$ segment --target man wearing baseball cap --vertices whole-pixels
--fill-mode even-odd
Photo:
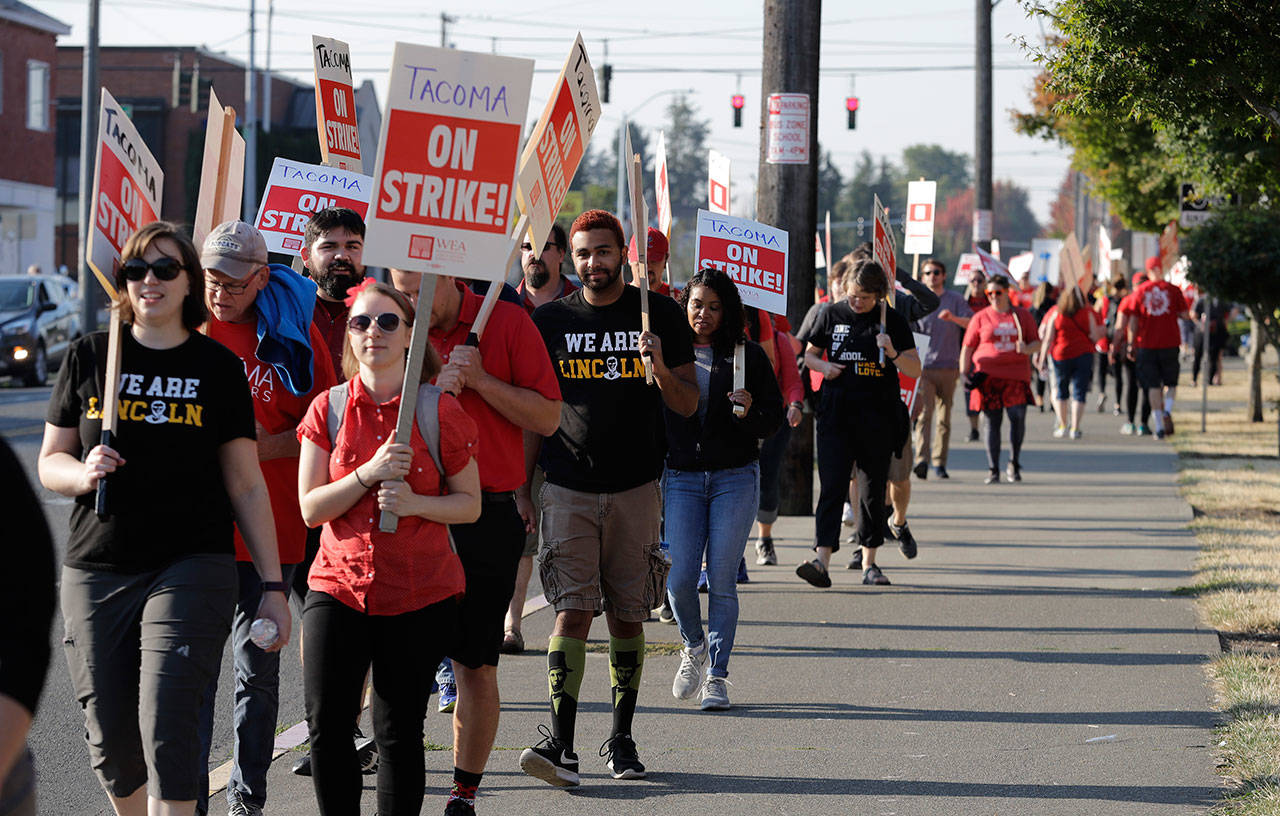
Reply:
[[[647,233],[646,267],[650,291],[669,297],[673,297],[671,287],[664,281],[669,251],[669,245],[666,236],[658,229],[649,226]],[[638,261],[636,239],[633,234],[629,244],[628,257],[629,263],[633,264]],[[633,270],[632,284],[638,286]]]
[[[238,354],[244,365],[254,403],[259,460],[270,498],[285,586],[303,556],[307,530],[300,513],[297,490],[299,446],[294,430],[315,396],[337,382],[324,338],[312,322],[316,286],[284,265],[269,265],[265,242],[259,231],[245,222],[231,221],[217,226],[206,238],[200,258],[205,272],[205,299],[210,315],[207,334]],[[234,766],[226,791],[229,814],[260,814],[265,804],[267,772],[271,763],[277,719],[279,652],[266,652],[251,642],[249,632],[263,590],[238,531],[235,540],[240,589],[233,623],[232,644],[235,669]],[[206,754],[210,745],[217,677],[207,690],[199,726]]]
[[[1155,436],[1160,439],[1173,432],[1172,412],[1180,370],[1179,359],[1181,336],[1178,320],[1189,317],[1188,306],[1180,289],[1165,280],[1165,272],[1161,259],[1153,255],[1146,263],[1146,280],[1121,304],[1121,311],[1127,314],[1126,329],[1129,359],[1135,362],[1138,382],[1148,395],[1151,407]]]

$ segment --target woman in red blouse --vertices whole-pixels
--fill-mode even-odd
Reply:
[[[1093,371],[1094,345],[1103,335],[1104,331],[1095,313],[1087,304],[1077,285],[1063,290],[1050,314],[1046,316],[1041,349],[1036,358],[1037,368],[1044,368],[1046,354],[1052,360],[1056,393],[1054,404],[1057,420],[1054,436],[1060,438],[1069,434],[1071,439],[1079,439],[1082,435],[1080,428]]]
[[[343,370],[348,378],[348,395],[333,443],[328,433],[329,391],[317,396],[300,426],[299,492],[302,514],[309,527],[323,523],[320,550],[308,575],[309,592],[304,612],[304,683],[314,782],[321,814],[358,815],[362,782],[350,728],[359,713],[365,672],[373,668],[372,720],[379,753],[377,811],[383,815],[419,813],[424,791],[423,723],[433,674],[447,648],[456,613],[456,599],[465,590],[462,567],[449,542],[446,524],[473,522],[481,512],[475,425],[451,395],[439,396],[440,457],[445,473],[439,473],[415,421],[409,446],[393,443],[415,308],[400,292],[370,279],[350,291],[347,343],[343,353]],[[441,363],[428,344],[421,382],[430,382]],[[400,517],[394,534],[378,529],[379,514],[386,509]]]

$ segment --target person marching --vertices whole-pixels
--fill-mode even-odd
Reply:
[[[650,292],[674,298],[671,287],[664,280],[669,252],[669,244],[665,235],[656,228],[650,226],[647,230],[646,255],[646,267],[648,283]],[[633,235],[628,245],[628,258],[633,263],[638,260],[636,245],[636,236]],[[640,284],[633,278],[630,285],[637,286]]]
[[[557,615],[547,650],[552,729],[541,728],[544,740],[520,754],[522,771],[556,786],[578,786],[580,779],[574,740],[578,702],[592,618],[603,612],[608,623],[613,712],[612,732],[601,751],[614,778],[637,779],[646,776],[631,733],[644,658],[644,622],[662,599],[667,567],[659,542],[661,496],[657,481],[663,469],[663,405],[685,418],[695,413],[699,399],[692,342],[687,320],[673,300],[654,294],[649,300],[651,331],[641,331],[641,290],[625,284],[621,276],[626,244],[620,222],[609,212],[594,209],[580,214],[570,227],[571,257],[584,288],[535,310],[533,317],[557,371],[564,404],[557,432],[544,440],[526,432],[525,445],[538,446],[546,481],[540,493],[542,543],[537,560],[545,593]],[[649,360],[657,387],[646,385],[644,360]]]
[[[242,362],[250,383],[257,433],[257,454],[270,498],[284,582],[290,583],[295,566],[303,559],[307,532],[297,500],[299,442],[295,430],[315,396],[337,383],[327,346],[312,320],[316,286],[284,265],[268,266],[267,246],[260,232],[245,222],[230,221],[217,226],[207,237],[200,257],[205,273],[205,302],[210,314],[207,335],[233,351]],[[250,629],[262,595],[241,535],[235,537],[239,589],[232,632],[235,746],[232,771],[226,790],[229,816],[257,816],[265,805],[268,769],[271,764],[278,710],[279,653],[263,651],[250,640]],[[200,718],[202,744],[207,755],[212,738],[217,678],[208,687]],[[203,805],[209,789],[205,784],[201,798]]]
[[[1072,440],[1082,438],[1081,425],[1093,372],[1094,344],[1104,335],[1105,329],[1097,319],[1096,313],[1088,305],[1078,286],[1068,286],[1061,292],[1054,307],[1044,320],[1046,328],[1035,362],[1037,368],[1044,368],[1046,355],[1052,360],[1056,398],[1052,403],[1058,418],[1054,436],[1058,438],[1069,435]]]
[[[431,690],[431,678],[457,629],[457,598],[465,589],[464,568],[451,546],[446,525],[473,523],[481,513],[480,477],[475,457],[478,429],[454,397],[423,387],[409,445],[395,443],[394,437],[415,311],[407,299],[393,288],[369,279],[349,294],[348,344],[342,362],[349,381],[315,398],[298,430],[301,452],[299,471],[300,506],[306,523],[323,526],[320,550],[310,571],[303,632],[305,642],[304,685],[314,783],[320,814],[358,814],[362,772],[350,728],[360,709],[365,676],[372,666],[372,722],[380,759],[377,771],[377,811],[385,816],[419,814],[424,793],[423,719]],[[423,359],[422,382],[427,382],[439,372],[440,360],[429,346]],[[399,519],[392,534],[379,530],[379,512],[393,512]],[[438,395],[436,415],[424,416],[421,409]],[[436,443],[424,440],[424,425]]]
[[[982,413],[986,421],[986,443],[989,472],[985,482],[991,484],[999,481],[1000,435],[1004,413],[1009,416],[1011,454],[1006,473],[1008,482],[1021,482],[1021,450],[1025,433],[1026,409],[1031,400],[1031,370],[1030,357],[1040,346],[1034,319],[1026,309],[1014,307],[1009,301],[1009,282],[999,275],[987,279],[985,289],[990,305],[973,316],[966,331],[961,352],[960,371],[967,384],[972,383],[969,408]]]
[[[772,528],[779,515],[781,484],[780,478],[784,455],[793,429],[801,423],[804,407],[804,389],[796,359],[802,348],[792,335],[776,326],[770,327],[769,317],[757,309],[746,308],[748,336],[760,343],[768,355],[769,345],[773,346],[772,365],[787,408],[785,420],[774,433],[762,442],[760,452],[760,501],[756,516],[755,545],[757,566],[777,565],[777,558],[772,537]],[[772,327],[772,338],[768,340],[764,335]]]
[[[958,293],[945,288],[946,266],[940,261],[931,257],[921,264],[921,276],[940,301],[939,310],[920,319],[918,323],[923,332],[931,336],[924,360],[918,399],[923,407],[914,425],[916,463],[914,469],[916,475],[923,478],[931,460],[935,476],[943,479],[950,478],[946,469],[951,435],[951,415],[957,381],[961,341],[973,313],[965,299]]]
[[[688,699],[701,691],[702,710],[728,710],[727,677],[738,617],[737,572],[759,503],[759,444],[781,424],[783,413],[782,397],[768,357],[758,344],[746,340],[743,350],[744,388],[734,389],[736,347],[745,340],[743,307],[735,284],[724,272],[705,268],[694,275],[679,297],[693,332],[699,390],[698,409],[688,418],[666,409],[667,460],[663,481],[666,537],[672,562],[666,588],[683,643],[680,664],[671,688],[676,699]],[[698,589],[699,573],[705,557],[708,588],[707,631],[703,631]],[[708,660],[710,664],[704,684],[701,671]]]
[[[906,407],[901,400],[898,371],[917,377],[920,372],[920,362],[907,319],[881,302],[887,298],[889,282],[883,269],[872,260],[860,260],[846,272],[844,282],[845,300],[830,303],[815,320],[806,343],[805,364],[824,377],[817,418],[820,493],[815,517],[815,559],[801,563],[795,573],[814,587],[830,587],[829,566],[832,554],[838,551],[842,508],[848,489],[849,475],[856,463],[859,509],[854,540],[862,549],[864,584],[884,583],[885,579],[875,563],[876,549],[883,544],[886,516],[885,495],[891,456],[902,448],[909,431]]]
[[[91,764],[118,815],[192,813],[200,791],[202,753],[196,716],[220,662],[237,600],[233,526],[237,526],[255,563],[262,598],[255,615],[274,622],[279,636],[268,648],[276,652],[289,641],[291,621],[280,570],[269,496],[256,452],[254,410],[244,366],[234,353],[196,330],[207,319],[201,259],[188,237],[174,224],[154,221],[135,232],[125,243],[116,273],[121,351],[118,428],[114,446],[100,444],[107,334],[93,333],[73,343],[52,390],[39,462],[40,481],[46,488],[75,500],[61,586],[65,649],[74,690],[83,710]],[[107,480],[107,514],[95,514],[95,493],[102,478]]]
[[[1148,435],[1151,410],[1148,391],[1142,387],[1138,381],[1136,363],[1129,352],[1127,327],[1129,322],[1136,319],[1133,315],[1133,291],[1123,292],[1130,287],[1121,286],[1119,290],[1121,295],[1116,307],[1111,345],[1110,358],[1116,362],[1118,378],[1123,373],[1124,385],[1124,414],[1128,420],[1121,426],[1120,433],[1126,435]],[[1132,290],[1147,280],[1145,271],[1133,275]]]
[[[1154,257],[1147,262],[1147,281],[1138,287],[1127,302],[1126,328],[1129,358],[1134,361],[1139,383],[1146,392],[1150,403],[1156,439],[1162,439],[1174,431],[1172,415],[1180,369],[1179,350],[1181,339],[1179,319],[1189,318],[1189,310],[1181,289],[1165,280],[1165,272],[1158,258]]]

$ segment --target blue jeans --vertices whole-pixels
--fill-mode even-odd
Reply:
[[[1072,401],[1082,402],[1086,399],[1092,379],[1094,356],[1091,352],[1073,358],[1052,361],[1056,377],[1058,401],[1067,401],[1069,394]]]
[[[702,472],[667,470],[663,478],[665,531],[672,563],[667,584],[670,603],[683,641],[687,647],[697,648],[704,640],[697,582],[705,558],[709,589],[706,639],[709,644],[710,676],[728,677],[727,667],[735,636],[739,610],[736,581],[738,568],[758,508],[760,476],[758,462],[743,467]]]
[[[259,576],[252,562],[240,561],[236,563],[239,587],[231,635],[234,666],[234,722],[235,740],[232,772],[227,788],[228,803],[235,799],[260,807],[265,806],[267,773],[271,763],[278,717],[279,652],[267,653],[252,643],[249,632],[262,596]],[[204,761],[201,767],[203,782],[197,802],[197,813],[207,813],[208,779],[208,757],[211,744],[218,677],[216,673],[205,692],[198,725]],[[284,565],[282,569],[283,581],[289,585],[295,565]]]

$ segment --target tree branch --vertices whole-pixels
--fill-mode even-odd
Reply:
[[[1230,85],[1231,89],[1239,95],[1251,109],[1267,120],[1271,128],[1280,133],[1280,111],[1268,104],[1260,97],[1243,86]]]

